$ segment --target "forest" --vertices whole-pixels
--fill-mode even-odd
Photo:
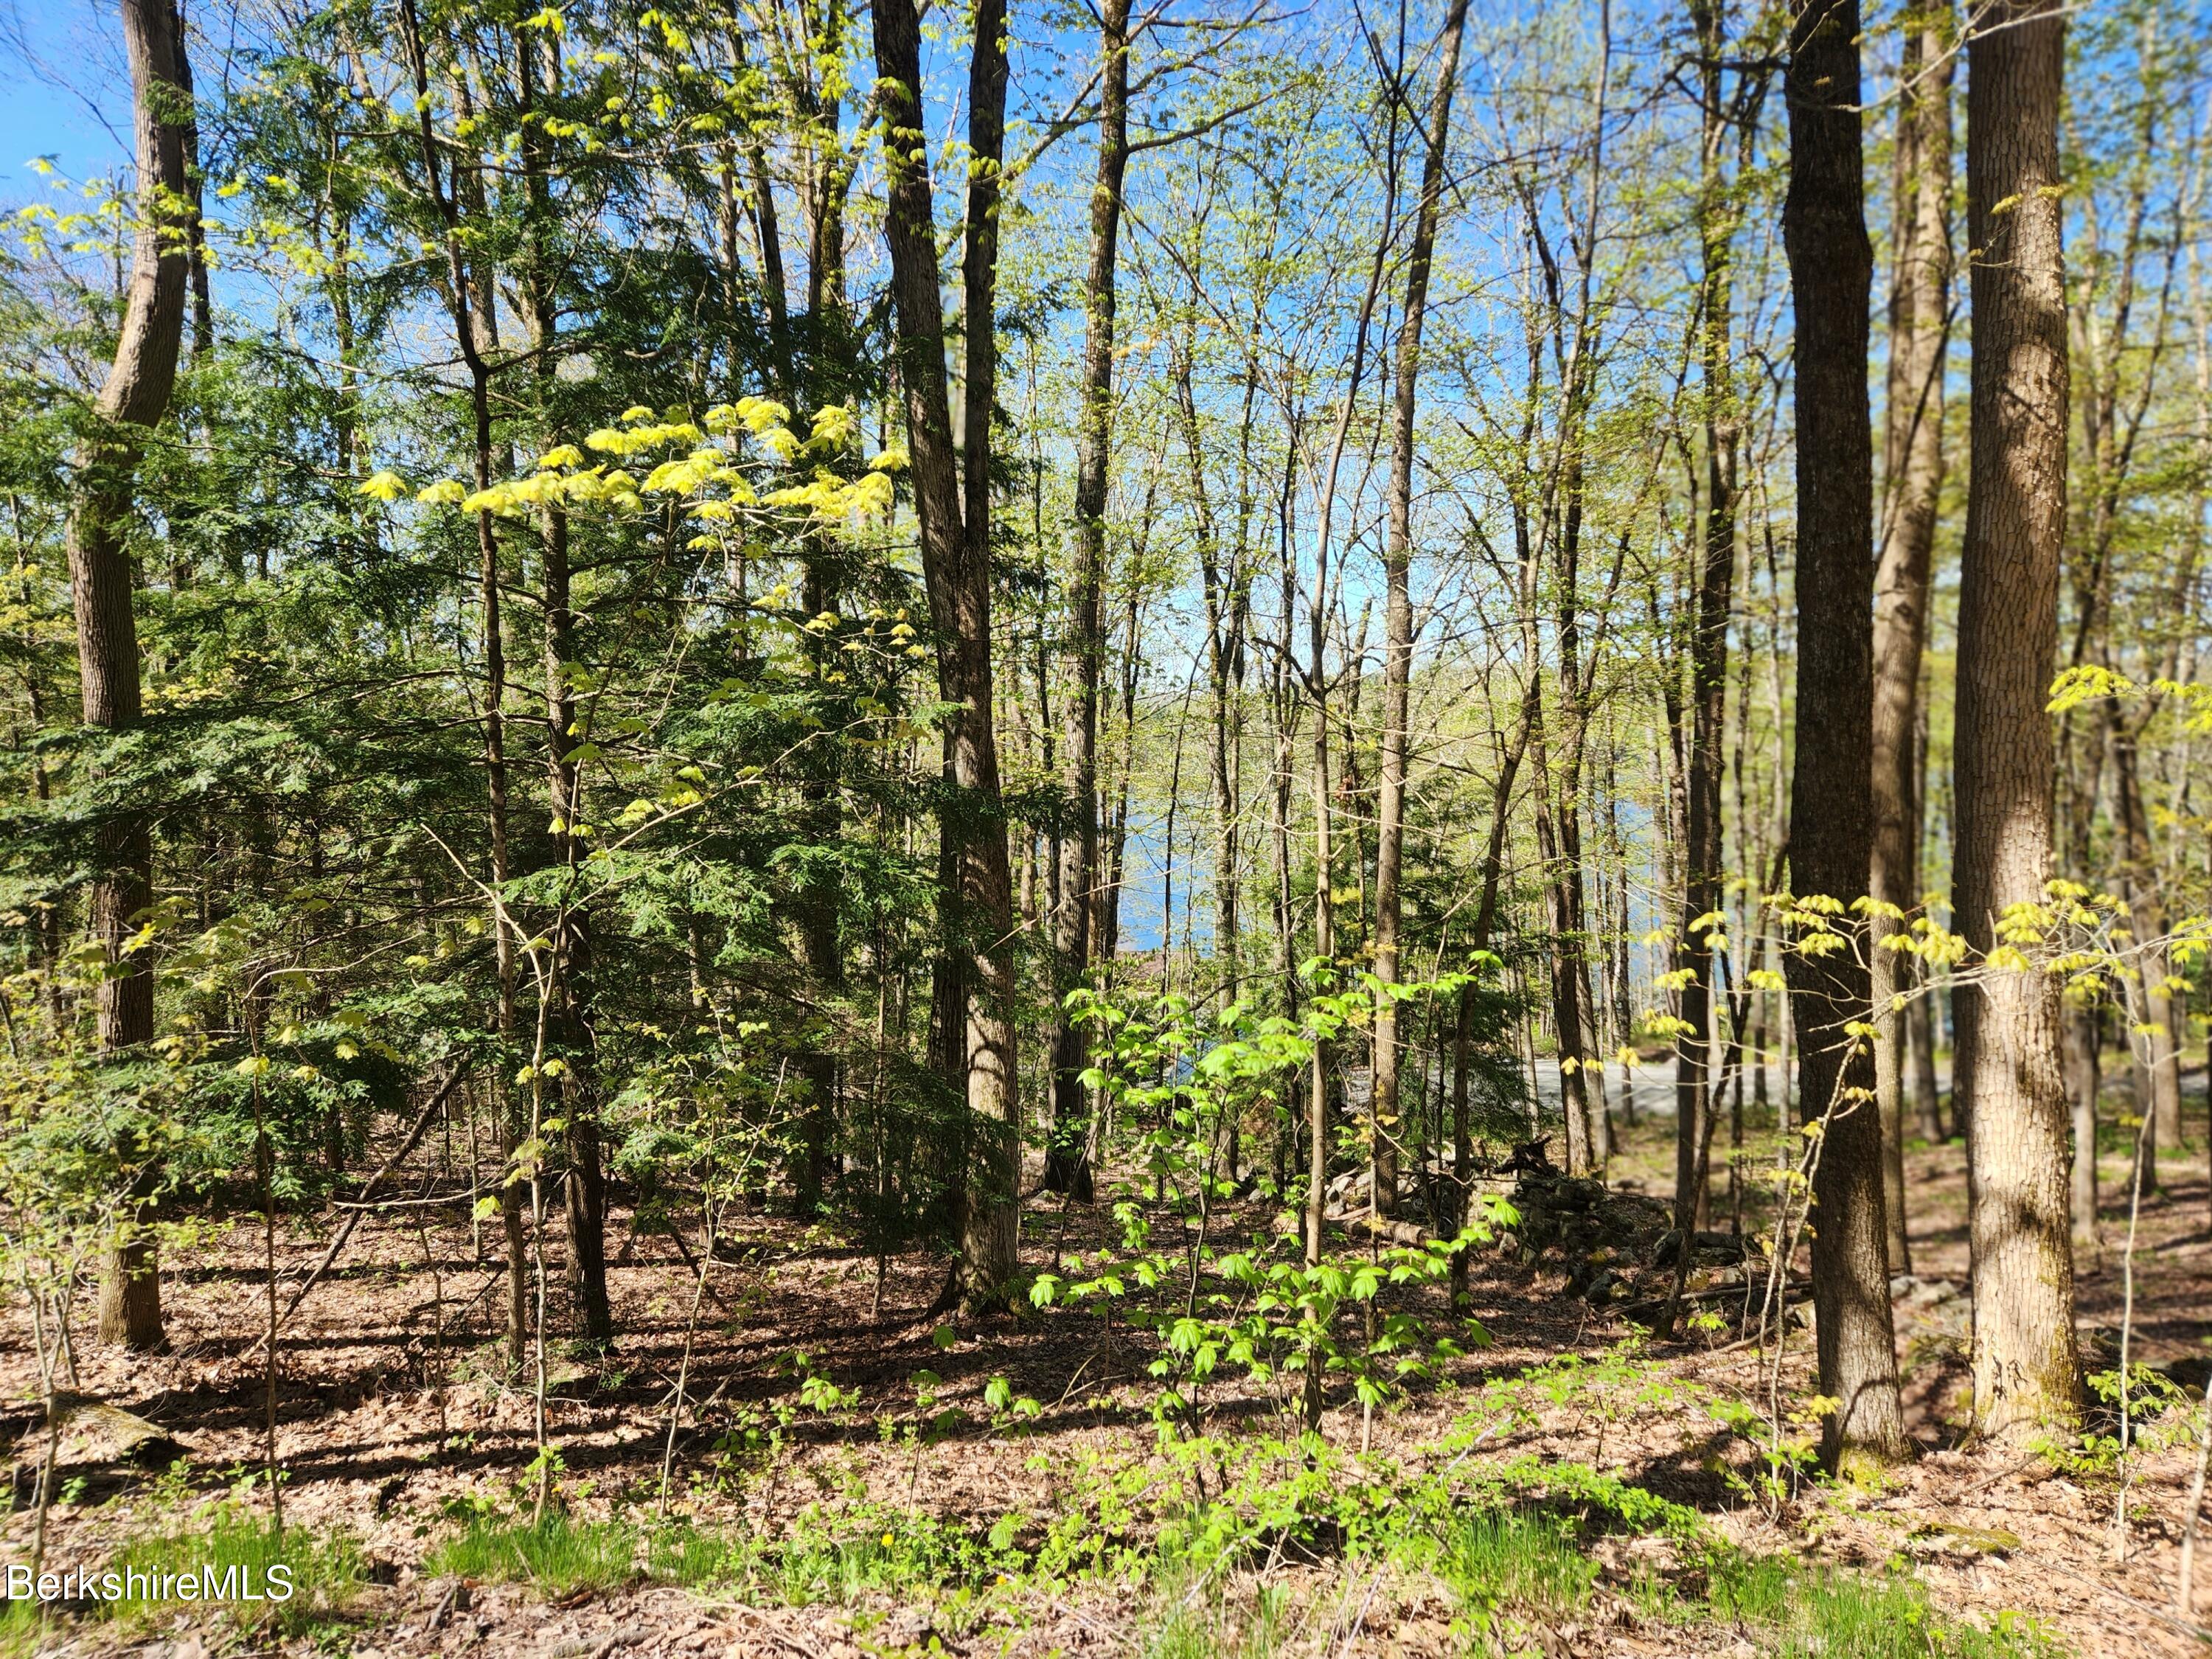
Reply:
[[[1410,1656],[1993,1659],[2205,1651],[2212,1605],[2199,1533],[2212,1449],[2212,14],[2196,0],[40,0],[3,10],[0,198],[0,1656]],[[72,100],[100,142],[39,136]]]

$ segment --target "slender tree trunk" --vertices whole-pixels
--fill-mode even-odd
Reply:
[[[1133,589],[1123,614],[1119,696],[1121,741],[1118,749],[1112,811],[1105,811],[1102,794],[1102,823],[1099,872],[1092,917],[1092,957],[1110,979],[1119,956],[1121,902],[1134,761],[1137,690],[1141,664],[1138,650],[1141,606]],[[1149,524],[1154,498],[1148,489],[1142,523]],[[1140,530],[1136,551],[1141,560],[1146,538]]]
[[[586,896],[588,845],[579,827],[586,822],[581,770],[573,753],[585,743],[574,685],[577,651],[568,514],[550,503],[540,511],[539,541],[543,608],[542,665],[547,727],[546,778],[550,820],[561,883],[548,934],[545,1052],[562,1064],[558,1085],[563,1133],[562,1200],[568,1237],[567,1278],[570,1297],[586,1340],[604,1346],[614,1335],[605,1255],[605,1195],[597,1082],[592,973],[592,937]],[[559,348],[552,230],[555,215],[540,126],[526,121],[520,147],[528,210],[519,287],[542,414],[550,410]],[[538,102],[541,40],[536,33],[515,31],[518,101],[527,112]],[[558,88],[558,49],[545,67],[545,90]],[[549,422],[544,436],[556,438],[558,428]]]
[[[839,1068],[838,1054],[829,1048],[815,1045],[795,1057],[806,1091],[795,1194],[799,1211],[817,1212],[835,1170]],[[826,859],[806,875],[799,894],[797,921],[802,962],[810,978],[829,997],[842,996],[847,986],[839,925],[839,888],[836,868]],[[802,800],[808,837],[818,848],[836,846],[841,839],[838,744],[824,744],[803,757]],[[835,612],[837,601],[833,551],[811,537],[804,583],[804,605],[811,617]],[[826,641],[810,635],[807,647],[819,693],[826,699],[832,695],[825,675],[830,665]]]
[[[966,1000],[966,1093],[973,1146],[962,1219],[962,1302],[972,1311],[1000,1301],[1015,1269],[1020,1148],[1014,1012],[1012,891],[994,715],[990,564],[991,418],[996,375],[994,310],[1006,82],[1006,20],[1002,0],[979,0],[969,85],[969,176],[963,270],[965,299],[964,454],[954,452],[933,204],[920,107],[921,27],[914,0],[877,0],[874,35],[885,119],[886,222],[917,520],[938,654],[940,697],[951,705],[952,786],[943,823],[955,846],[970,975]]]
[[[1315,803],[1315,954],[1326,963],[1334,957],[1333,875],[1334,866],[1329,799],[1329,749],[1326,701],[1317,696],[1312,755],[1312,783]],[[1323,1251],[1328,1156],[1328,1061],[1327,1044],[1316,1040],[1309,1082],[1308,1185],[1305,1198],[1305,1261],[1309,1267],[1318,1266]],[[1319,1377],[1310,1375],[1306,1380],[1309,1427],[1317,1427],[1320,1395]],[[1322,663],[1320,626],[1316,624],[1312,680],[1321,684]]]
[[[1731,352],[1733,237],[1740,215],[1723,171],[1723,149],[1732,135],[1723,92],[1724,19],[1716,0],[1693,0],[1690,9],[1699,46],[1702,117],[1701,179],[1697,215],[1701,254],[1698,351],[1705,397],[1705,488],[1689,653],[1689,740],[1684,777],[1683,916],[1674,965],[1690,975],[1680,993],[1678,1016],[1686,1028],[1675,1042],[1677,1119],[1675,1225],[1686,1231],[1706,1224],[1708,1200],[1702,1171],[1711,1106],[1708,1074],[1713,1042],[1713,954],[1706,942],[1720,907],[1725,854],[1723,811],[1727,659],[1736,538],[1738,433]]]
[[[1401,901],[1413,627],[1410,595],[1411,526],[1418,377],[1432,258],[1442,209],[1444,172],[1468,0],[1452,0],[1443,26],[1443,49],[1425,125],[1426,153],[1408,267],[1396,362],[1384,569],[1386,582],[1383,705],[1379,785],[1374,961],[1377,982],[1370,1112],[1374,1129],[1373,1202],[1378,1214],[1392,1213],[1396,1202],[1401,1048],[1395,988],[1400,979]]]
[[[2179,1042],[2185,1004],[2167,988],[2171,969],[2166,951],[2156,944],[2167,932],[2166,909],[2141,778],[2137,720],[2117,706],[2107,704],[2105,715],[2123,862],[2120,887],[2129,908],[2134,937],[2144,948],[2134,968],[2149,1030],[2139,1039],[2141,1105],[2151,1120],[2151,1133],[2143,1144],[2143,1186],[2155,1188],[2157,1152],[2178,1151],[2182,1143]]]
[[[1919,905],[1917,704],[1925,640],[1931,550],[1944,464],[1942,445],[1942,386],[1948,338],[1951,252],[1949,238],[1951,29],[1948,4],[1917,11],[1905,34],[1895,146],[1893,252],[1885,417],[1884,486],[1875,599],[1871,897],[1891,911],[1876,911],[1871,929],[1875,1088],[1882,1131],[1888,1261],[1893,1273],[1911,1272],[1904,1174],[1906,1013],[1897,1000],[1912,990],[1914,959],[1882,944]]]
[[[1531,728],[1530,753],[1534,770],[1535,807],[1534,825],[1539,855],[1545,867],[1545,894],[1551,938],[1550,986],[1559,1066],[1562,1115],[1566,1141],[1565,1154],[1567,1170],[1577,1176],[1588,1173],[1594,1163],[1585,1051],[1580,1037],[1584,1024],[1577,961],[1582,919],[1575,902],[1579,891],[1570,865],[1574,857],[1563,834],[1566,819],[1559,809],[1568,787],[1555,778],[1539,704]],[[1535,635],[1531,625],[1526,647],[1529,661],[1534,662]]]
[[[446,186],[428,88],[428,62],[413,0],[401,0],[397,16],[414,90],[418,148],[431,204],[445,233],[444,286],[459,351],[470,376],[474,483],[478,493],[489,489],[492,473],[491,357],[499,343],[494,287],[481,263],[472,265],[465,256],[460,202],[465,175],[456,167],[450,192]],[[496,1028],[512,1056],[516,1029],[516,941],[501,902],[510,872],[507,837],[508,796],[504,748],[505,645],[501,562],[492,514],[476,514],[484,684],[483,744],[486,779],[490,916],[497,980]],[[520,1170],[510,1170],[500,1187],[503,1230],[508,1254],[507,1316],[510,1353],[519,1364],[528,1345],[532,1316],[524,1191]],[[503,1067],[495,1079],[495,1098],[501,1099],[503,1150],[511,1162],[523,1142],[526,1127],[520,1101],[505,1092]]]
[[[1869,790],[1874,703],[1872,441],[1866,381],[1872,256],[1864,223],[1857,0],[1802,0],[1795,13],[1787,82],[1791,171],[1784,223],[1795,301],[1797,522],[1797,754],[1790,805],[1792,887],[1802,902],[1822,895],[1848,908],[1867,882],[1873,826]],[[1887,1462],[1904,1454],[1885,1244],[1882,1123],[1868,1091],[1874,1076],[1867,1046],[1849,1033],[1868,1006],[1869,972],[1856,950],[1790,953],[1786,960],[1801,1038],[1800,1077],[1808,1121],[1826,1115],[1814,1180],[1813,1257],[1820,1393],[1839,1402],[1826,1424],[1826,1450],[1832,1463],[1862,1455]]]
[[[2069,1206],[2073,1239],[2077,1249],[2094,1251],[2100,1243],[2096,1148],[2101,1070],[2099,1044],[2102,1023],[2101,1006],[2092,1003],[2080,1007],[2065,1007],[2062,1021],[2062,1055],[2071,1117],[2072,1153],[2069,1192]]]
[[[575,646],[566,515],[556,509],[544,514],[542,546],[544,614],[544,662],[549,735],[546,775],[562,886],[550,935],[547,1053],[563,1063],[558,1085],[565,1130],[562,1194],[568,1240],[568,1279],[571,1297],[586,1340],[605,1344],[613,1334],[605,1259],[605,1186],[595,1077],[590,983],[592,936],[584,902],[587,846],[575,829],[583,820],[580,771],[570,754],[584,739],[574,732],[578,711],[568,673]]]
[[[1058,845],[1060,902],[1054,939],[1061,997],[1079,984],[1090,966],[1091,898],[1098,865],[1097,711],[1105,653],[1102,608],[1105,562],[1105,514],[1110,465],[1118,237],[1126,163],[1129,0],[1107,0],[1101,15],[1101,112],[1097,175],[1091,198],[1083,388],[1070,551],[1069,616],[1061,753],[1066,797]],[[1085,1151],[1088,1139],[1088,1098],[1080,1076],[1087,1063],[1085,1036],[1060,1006],[1055,1012],[1052,1039],[1052,1135],[1044,1174],[1045,1187],[1087,1202],[1092,1195],[1092,1176]]]
[[[1994,947],[1996,918],[2010,905],[2041,903],[2051,870],[2053,744],[2045,702],[2057,652],[2057,596],[2066,514],[2067,342],[2057,129],[2063,64],[2063,11],[2051,0],[2002,0],[1982,14],[1969,44],[1968,194],[1972,269],[1972,483],[1961,568],[1955,755],[1954,921],[1978,957]],[[2068,1214],[2067,1119],[2060,1067],[2057,986],[2045,972],[1996,967],[1958,1000],[1954,1096],[1969,1137],[1975,1419],[1984,1433],[2018,1441],[2077,1414],[2080,1383]]]
[[[1329,726],[1331,716],[1327,651],[1330,605],[1331,539],[1341,462],[1358,405],[1370,334],[1389,241],[1387,224],[1376,246],[1358,316],[1347,379],[1324,470],[1316,514],[1315,569],[1308,614],[1308,661],[1304,675],[1315,719],[1311,778],[1315,809],[1315,955],[1332,965],[1336,953]],[[1323,1254],[1328,1167],[1329,1045],[1317,1040],[1313,1046],[1308,1107],[1308,1183],[1305,1196],[1305,1260],[1309,1268],[1318,1265]],[[1303,1409],[1307,1429],[1317,1432],[1325,1395],[1319,1366],[1310,1366],[1304,1379]],[[1397,129],[1393,122],[1388,170],[1392,211],[1395,203]]]
[[[190,79],[177,14],[167,0],[121,0],[121,21],[131,77],[138,204],[127,301],[112,366],[94,406],[97,424],[80,478],[67,536],[85,724],[115,733],[134,727],[142,715],[141,672],[126,533],[138,463],[146,435],[167,413],[181,349],[189,266],[176,205],[185,193]],[[96,992],[96,1030],[101,1053],[116,1054],[151,1041],[154,1034],[154,980],[143,956],[126,949],[152,896],[152,834],[143,816],[125,811],[111,816],[95,830],[96,872],[87,900],[90,927],[107,969]],[[100,1339],[143,1352],[164,1340],[157,1265],[152,1237],[133,1231],[104,1261],[98,1320]],[[133,1229],[146,1218],[134,1210]]]

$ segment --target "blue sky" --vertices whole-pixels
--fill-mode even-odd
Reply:
[[[18,204],[43,188],[26,162],[40,155],[49,155],[64,173],[78,179],[111,171],[126,157],[128,96],[114,8],[88,0],[0,0],[0,201]]]

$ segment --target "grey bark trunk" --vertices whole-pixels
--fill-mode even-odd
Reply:
[[[2045,702],[2057,652],[2057,595],[2066,514],[2066,432],[2069,385],[2057,122],[2063,64],[2063,10],[2051,0],[2002,0],[1984,13],[1969,44],[1968,194],[1972,269],[1972,481],[1960,577],[1955,762],[1954,921],[1978,957],[1995,945],[1995,921],[2008,905],[2040,903],[2052,871],[2053,741]],[[2060,1068],[2058,990],[2046,973],[1998,969],[1958,996],[1954,1097],[1969,1136],[1975,1419],[1983,1433],[2018,1442],[2078,1415],[2080,1380],[2069,1233],[2067,1115]]]
[[[1888,1261],[1894,1274],[1911,1272],[1903,1161],[1908,1013],[1898,1002],[1913,991],[1914,957],[1884,947],[1883,940],[1901,928],[1919,903],[1918,695],[1927,629],[1930,559],[1944,462],[1942,442],[1942,387],[1949,325],[1951,140],[1951,25],[1946,6],[1917,13],[1905,38],[1896,130],[1893,284],[1889,308],[1889,362],[1886,388],[1884,483],[1875,602],[1871,796],[1874,815],[1870,896],[1903,916],[1876,911],[1871,931],[1872,994],[1875,1017],[1875,1085],[1881,1125]]]
[[[1104,661],[1102,600],[1105,562],[1105,514],[1110,456],[1118,234],[1127,155],[1128,0],[1107,0],[1101,16],[1101,118],[1097,176],[1091,199],[1083,392],[1072,531],[1065,723],[1061,745],[1066,815],[1058,842],[1060,904],[1053,936],[1062,998],[1087,971],[1092,947],[1091,898],[1098,863],[1097,708]],[[1064,1005],[1056,1010],[1052,1037],[1052,1129],[1044,1175],[1046,1188],[1089,1202],[1094,1183],[1087,1156],[1089,1102],[1080,1077],[1088,1060],[1084,1031],[1068,1018]]]
[[[1386,582],[1383,705],[1378,802],[1374,954],[1376,989],[1373,1073],[1374,1204],[1379,1214],[1395,1212],[1398,1182],[1401,1042],[1395,988],[1400,979],[1401,901],[1413,627],[1410,597],[1411,520],[1418,375],[1432,259],[1441,214],[1445,160],[1468,0],[1453,0],[1444,22],[1442,60],[1427,118],[1421,191],[1410,253],[1396,362],[1384,568]]]
[[[1016,1266],[1019,1164],[1012,881],[995,733],[990,612],[991,421],[996,373],[994,311],[1007,67],[1003,0],[979,0],[968,93],[969,159],[963,273],[964,297],[963,453],[954,451],[933,190],[921,152],[928,143],[917,100],[921,82],[920,17],[913,0],[878,0],[873,33],[885,115],[886,216],[915,500],[943,699],[956,707],[951,723],[952,786],[941,826],[955,848],[966,958],[965,1090],[972,1146],[962,1212],[960,1279],[963,1304],[972,1311],[1000,1301]]]

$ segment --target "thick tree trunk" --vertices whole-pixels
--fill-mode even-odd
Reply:
[[[1058,842],[1060,903],[1054,928],[1058,990],[1062,998],[1079,982],[1090,967],[1091,899],[1098,864],[1097,711],[1105,653],[1102,608],[1105,562],[1105,516],[1110,461],[1118,236],[1127,157],[1127,30],[1130,0],[1107,0],[1101,15],[1101,119],[1097,181],[1091,196],[1086,325],[1073,519],[1062,757],[1066,813]],[[1088,1060],[1085,1032],[1056,1006],[1052,1039],[1052,1128],[1044,1174],[1046,1188],[1089,1202],[1094,1182],[1087,1157],[1089,1103],[1081,1074]]]
[[[1931,550],[1944,464],[1942,444],[1942,386],[1948,337],[1951,252],[1948,213],[1952,174],[1950,22],[1948,6],[1917,12],[1905,35],[1895,145],[1893,252],[1885,417],[1884,487],[1875,601],[1872,753],[1873,847],[1869,892],[1877,903],[1909,915],[1919,905],[1918,695],[1925,640]],[[1914,988],[1913,958],[1881,943],[1905,926],[1904,918],[1878,912],[1871,927],[1872,990],[1875,1013],[1875,1084],[1882,1130],[1888,1261],[1893,1273],[1910,1273],[1903,1160],[1908,1014],[1897,1000]]]
[[[1873,715],[1872,435],[1866,381],[1872,256],[1864,222],[1857,0],[1802,0],[1795,11],[1787,79],[1791,171],[1784,223],[1795,304],[1797,525],[1797,764],[1792,780],[1791,886],[1802,902],[1822,895],[1848,909],[1868,880],[1873,827],[1869,791]],[[1824,1449],[1832,1464],[1859,1456],[1887,1461],[1904,1455],[1886,1252],[1882,1125],[1870,1094],[1872,1057],[1848,1028],[1863,1021],[1869,992],[1868,968],[1854,948],[1818,954],[1793,950],[1786,960],[1801,1042],[1800,1079],[1807,1121],[1826,1121],[1814,1177],[1813,1261],[1820,1393],[1839,1402],[1826,1424]]]
[[[964,454],[953,447],[934,212],[918,96],[921,82],[920,20],[913,0],[878,0],[873,33],[885,115],[886,216],[915,501],[938,659],[940,697],[951,705],[951,787],[942,825],[956,849],[969,975],[965,1013],[966,1092],[972,1148],[962,1215],[961,1298],[970,1311],[1000,1301],[1014,1271],[1018,1213],[1019,1131],[1014,1012],[1012,892],[994,714],[989,533],[991,426],[996,365],[994,309],[1006,80],[1006,17],[1002,0],[979,0],[968,93],[969,157],[963,277],[965,295]]]
[[[1410,597],[1411,521],[1418,380],[1431,264],[1442,208],[1445,161],[1468,0],[1453,0],[1444,21],[1442,59],[1427,117],[1421,191],[1410,252],[1396,362],[1384,565],[1386,592],[1374,951],[1376,991],[1372,1095],[1374,1205],[1378,1213],[1392,1213],[1396,1203],[1401,1049],[1395,988],[1400,977],[1401,901],[1413,627]]]
[[[185,199],[190,78],[176,12],[166,0],[121,0],[121,20],[132,81],[136,157],[140,196],[126,308],[112,367],[94,407],[98,424],[80,481],[67,537],[85,723],[112,732],[129,730],[142,716],[140,666],[126,532],[143,435],[167,412],[181,346],[190,264],[178,204]],[[151,832],[142,816],[121,812],[98,827],[88,917],[107,969],[97,990],[96,1033],[102,1053],[124,1051],[152,1040],[154,981],[143,956],[125,951],[151,896]],[[150,1237],[133,1231],[104,1261],[98,1318],[100,1340],[143,1352],[160,1346],[163,1334],[155,1251]]]
[[[1961,564],[1955,757],[1954,921],[1978,957],[1993,947],[1996,918],[2010,905],[2041,903],[2051,871],[2053,746],[2045,701],[2057,651],[2057,574],[2065,527],[2068,367],[2057,122],[2063,64],[2063,11],[2051,0],[2002,0],[1982,14],[1969,44],[1968,194],[1972,269],[1972,484]],[[1970,1140],[1975,1419],[1984,1434],[2020,1441],[2078,1414],[2080,1382],[2068,1213],[2067,1118],[2060,1068],[2058,988],[2044,971],[1997,968],[1958,997],[1954,1097]]]

